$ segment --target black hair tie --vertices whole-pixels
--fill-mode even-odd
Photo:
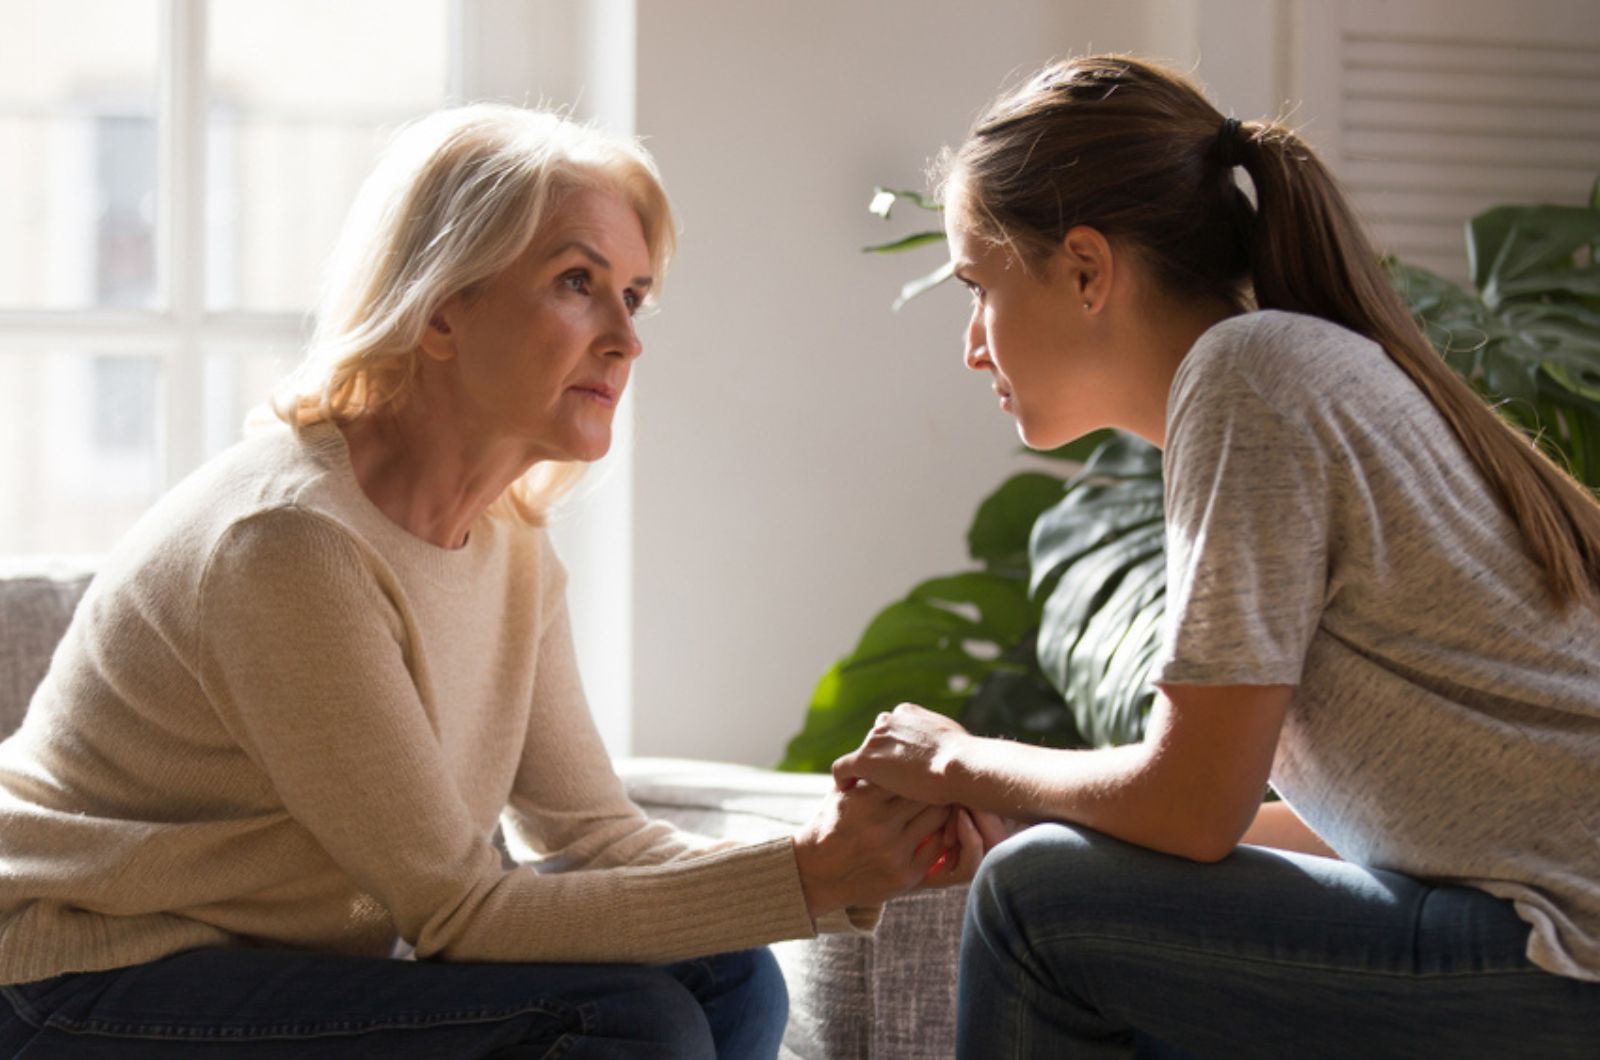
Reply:
[[[1218,163],[1226,170],[1243,163],[1243,142],[1239,134],[1242,122],[1233,117],[1228,117],[1223,120],[1219,129],[1214,149]]]

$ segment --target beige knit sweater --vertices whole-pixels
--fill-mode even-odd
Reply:
[[[439,549],[395,527],[359,490],[341,433],[325,424],[297,439],[285,429],[241,444],[179,485],[136,526],[91,585],[18,732],[0,747],[0,984],[132,964],[201,945],[262,945],[386,956],[400,936],[422,957],[467,961],[663,961],[812,935],[790,840],[715,849],[646,818],[626,797],[590,720],[575,668],[564,600],[564,574],[543,532],[484,518],[460,551]],[[498,819],[520,864],[507,869],[491,839]]]

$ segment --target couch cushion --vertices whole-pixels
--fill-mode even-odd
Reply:
[[[772,947],[789,985],[792,1006],[782,1055],[800,1060],[891,1058],[898,1060],[943,1060],[953,1055],[958,950],[966,887],[917,892],[889,904],[874,935],[826,935],[815,940],[783,942]],[[632,797],[646,812],[702,834],[754,839],[790,832],[812,816],[833,782],[826,774],[790,774],[752,767],[688,760],[636,758],[619,760],[616,766]]]
[[[54,651],[90,579],[94,566],[93,557],[27,557],[0,560],[0,738],[10,734],[20,723],[34,691],[47,670]]]

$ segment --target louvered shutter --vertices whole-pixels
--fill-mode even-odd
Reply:
[[[1600,4],[1593,0],[1518,0],[1517,4],[1466,1],[1436,2],[1381,0],[1303,0],[1298,9],[1298,55],[1306,132],[1340,176],[1383,249],[1458,280],[1466,279],[1463,227],[1468,218],[1490,206],[1508,202],[1583,203],[1600,171]]]

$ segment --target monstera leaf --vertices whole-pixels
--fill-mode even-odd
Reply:
[[[1389,262],[1391,278],[1432,342],[1452,367],[1590,488],[1600,488],[1600,265],[1594,256],[1600,244],[1600,185],[1598,181],[1589,207],[1500,206],[1477,216],[1467,226],[1468,255],[1477,293],[1420,268]]]
[[[1165,598],[1163,491],[1159,450],[1133,437],[1119,434],[1102,443],[1081,471],[1068,481],[1063,499],[1039,518],[1031,536],[1032,588],[1045,598],[1036,650],[1041,669],[1071,709],[1079,732],[1093,746],[1126,743],[1140,738],[1153,697],[1144,680],[1157,648]]]
[[[1062,703],[1032,661],[1031,646],[1039,621],[1039,608],[1028,592],[1027,540],[1039,514],[1062,497],[1061,479],[1035,471],[1013,476],[981,504],[968,535],[970,553],[985,569],[930,579],[876,615],[852,653],[835,663],[816,685],[802,731],[791,740],[779,769],[826,772],[834,759],[858,746],[880,712],[908,700],[961,720],[972,730],[989,736],[1025,733],[1035,741],[1074,746],[1078,741]]]
[[[853,653],[836,663],[818,684],[802,732],[792,741],[782,768],[827,770],[833,759],[857,746],[879,712],[909,699],[959,719],[972,731],[1054,746],[1112,745],[1140,739],[1154,693],[1145,682],[1159,644],[1165,602],[1162,468],[1157,450],[1129,436],[1099,431],[1047,455],[1084,466],[1066,479],[1036,471],[1014,476],[981,505],[967,537],[970,553],[983,569],[924,582],[876,616]],[[1454,369],[1592,489],[1600,486],[1600,189],[1597,181],[1588,207],[1508,206],[1487,211],[1467,225],[1468,255],[1476,292],[1420,268],[1389,261],[1390,277],[1431,341]],[[879,188],[870,209],[886,220],[896,202],[935,212],[939,206],[917,193]],[[939,244],[943,233],[931,227],[867,250],[889,254]],[[948,279],[949,262],[904,287],[895,307]]]

